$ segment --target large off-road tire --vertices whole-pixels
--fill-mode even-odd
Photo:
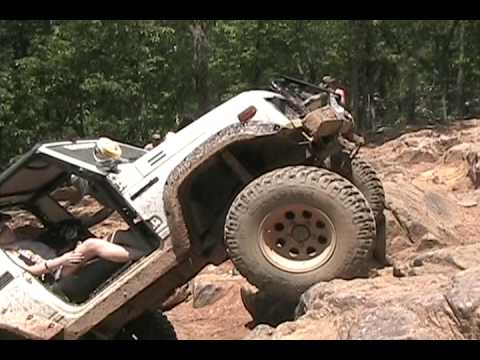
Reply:
[[[381,181],[376,171],[369,162],[359,157],[355,157],[352,161],[350,158],[350,154],[342,151],[332,156],[331,164],[329,167],[332,171],[341,175],[353,183],[362,193],[368,201],[376,219],[380,219],[383,214],[385,206],[385,192]]]
[[[379,220],[383,215],[385,204],[385,193],[382,182],[378,176],[376,171],[371,164],[363,159],[357,157],[352,160],[351,164],[352,172],[351,181],[362,193],[368,201],[376,219]]]
[[[168,319],[167,316],[160,311],[146,312],[136,319],[132,321],[123,328],[115,338],[117,340],[177,340],[177,336],[174,328],[172,324]]]
[[[382,182],[378,176],[376,171],[370,163],[363,159],[359,158],[355,158],[351,163],[352,171],[352,181],[366,197],[374,214],[376,223],[376,235],[375,244],[374,257],[381,266],[391,265],[391,261],[387,255],[386,222],[384,211],[385,209],[385,193]]]
[[[231,259],[238,270],[248,281],[259,288],[273,294],[291,298],[296,297],[315,283],[339,278],[350,279],[364,271],[372,252],[372,247],[375,234],[375,219],[367,201],[360,191],[346,179],[327,170],[314,167],[299,166],[275,170],[253,181],[236,197],[226,217],[225,236],[226,247]]]
[[[385,207],[385,192],[381,181],[376,171],[368,161],[357,157],[350,161],[348,153],[339,153],[336,159],[336,166],[334,166],[333,171],[337,172],[351,181],[362,193],[368,201],[375,217],[376,227],[376,233],[374,257],[381,266],[390,265],[391,261],[387,255],[386,223],[384,211]]]
[[[388,252],[387,247],[386,224],[386,218],[384,214],[381,214],[376,220],[376,234],[374,254],[374,259],[378,262],[380,266],[387,266],[392,265],[392,261]]]

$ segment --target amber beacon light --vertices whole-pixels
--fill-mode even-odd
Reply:
[[[239,121],[243,124],[245,124],[251,120],[256,114],[257,112],[257,108],[256,110],[255,106],[251,106],[249,107],[241,113],[238,116]]]

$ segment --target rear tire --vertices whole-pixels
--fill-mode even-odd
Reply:
[[[167,316],[160,311],[148,311],[125,326],[115,338],[117,340],[177,340],[177,336],[174,328],[172,324],[168,319]]]
[[[337,172],[352,182],[362,193],[368,201],[375,217],[376,227],[376,233],[374,257],[381,266],[390,265],[391,261],[386,253],[386,224],[384,211],[385,207],[385,192],[381,181],[372,165],[366,160],[357,157],[350,161],[348,154],[344,153],[336,154],[335,165],[333,171]]]
[[[385,208],[385,193],[382,182],[378,176],[376,171],[370,163],[360,158],[355,158],[352,162],[352,181],[366,197],[374,214],[376,223],[376,234],[374,256],[375,260],[382,266],[391,265],[391,261],[387,255],[386,232],[386,221],[384,212]]]
[[[385,192],[381,181],[372,165],[363,159],[357,157],[352,160],[352,174],[351,181],[362,193],[368,201],[376,219],[379,220],[383,215],[385,204]]]
[[[225,228],[225,238],[227,250],[238,271],[251,283],[261,289],[273,294],[285,297],[295,298],[317,282],[331,280],[337,278],[350,279],[358,275],[364,270],[372,252],[372,246],[375,235],[375,220],[367,201],[360,191],[350,182],[338,175],[327,170],[314,167],[298,166],[273,171],[253,181],[235,199],[227,216]]]

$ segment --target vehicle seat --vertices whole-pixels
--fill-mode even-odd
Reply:
[[[114,243],[132,248],[138,250],[137,257],[126,263],[116,263],[104,259],[98,258],[91,261],[75,273],[61,278],[51,285],[51,290],[58,295],[66,297],[69,301],[79,304],[84,302],[109,284],[108,280],[112,280],[141,258],[153,251],[154,247],[146,242],[141,236],[140,237],[134,228],[129,230],[117,231],[113,233]]]
[[[123,263],[117,263],[102,259],[95,259],[86,265],[76,273],[64,277],[55,282],[51,287],[51,290],[58,295],[68,298],[69,301],[78,304],[85,302],[91,296],[93,292],[109,279],[116,274],[124,271],[133,262]]]

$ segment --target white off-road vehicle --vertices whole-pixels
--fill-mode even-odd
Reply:
[[[116,212],[129,228],[129,245],[145,250],[145,256],[135,262],[120,264],[99,260],[87,265],[74,275],[56,280],[35,277],[23,269],[7,252],[0,250],[0,338],[76,339],[88,336],[99,338],[174,338],[174,333],[163,314],[155,309],[177,288],[185,284],[209,264],[217,265],[229,259],[246,279],[259,288],[284,298],[294,298],[317,282],[363,275],[375,257],[384,258],[384,196],[382,186],[371,166],[355,156],[357,147],[352,141],[352,117],[337,101],[333,93],[290,79],[273,82],[273,91],[250,91],[238,95],[171,136],[151,151],[120,143],[112,148],[99,146],[103,139],[40,144],[18,160],[0,175],[0,210],[11,215],[25,216],[42,231],[36,240],[48,244],[59,255],[75,247],[76,243],[93,235],[94,223],[84,221],[64,202],[57,200],[53,194],[65,185],[73,175],[88,181],[89,195],[104,207]],[[324,100],[304,98],[294,88],[309,87],[311,92],[326,92]]]

